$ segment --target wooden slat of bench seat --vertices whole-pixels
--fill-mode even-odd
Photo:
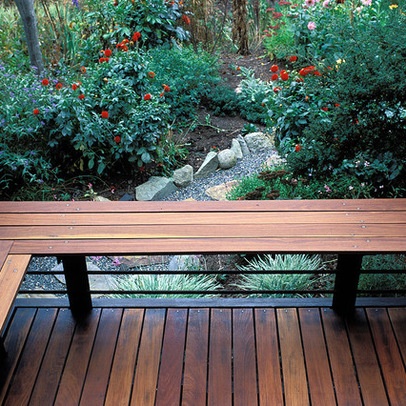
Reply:
[[[153,239],[111,239],[91,240],[87,239],[79,240],[18,240],[13,244],[12,254],[55,255],[69,254],[84,255],[109,254],[122,255],[128,253],[156,254],[185,253],[248,253],[252,252],[261,253],[269,252],[274,253],[318,252],[339,253],[346,252],[369,253],[386,253],[406,252],[406,239],[401,237],[395,238],[384,237],[364,238],[341,238],[337,237],[329,238],[280,238],[235,238]]]
[[[1,333],[3,326],[8,315],[23,279],[28,265],[32,255],[8,255],[0,271],[0,333]]]
[[[141,201],[133,202],[123,202],[119,201],[109,202],[0,202],[0,212],[9,213],[41,213],[106,212],[116,213],[121,212],[177,212],[190,211],[199,212],[222,211],[266,211],[270,210],[283,211],[328,211],[332,210],[339,211],[405,211],[406,199],[374,199],[352,200],[330,199],[328,200],[285,200],[263,201],[202,201],[196,202],[192,201],[172,202],[145,202]]]
[[[29,213],[11,214],[2,214],[0,218],[0,226],[12,227],[19,226],[33,227],[38,226],[96,226],[153,225],[176,225],[181,224],[200,225],[211,225],[222,224],[226,225],[261,224],[369,224],[406,224],[406,211],[374,211],[368,212],[346,211],[327,211],[323,212],[313,211],[280,212],[278,211],[254,212],[234,211],[226,214],[222,212],[183,212],[161,213],[138,213],[135,208],[135,212],[127,213],[77,213],[67,214],[49,213],[33,214]],[[6,238],[2,233],[1,235],[2,240]]]
[[[24,239],[90,239],[141,238],[145,239],[160,238],[199,238],[204,237],[241,238],[285,237],[302,238],[319,237],[344,237],[348,238],[359,237],[405,237],[406,224],[370,224],[366,225],[354,224],[319,224],[311,227],[307,224],[286,224],[282,227],[278,224],[240,224],[230,225],[226,224],[216,225],[185,225],[181,224],[164,226],[163,225],[135,226],[122,225],[118,226],[68,226],[2,227],[1,231],[4,236],[14,237],[15,240]]]
[[[0,240],[0,270],[3,265],[8,255],[10,250],[13,243],[13,241],[11,240]]]

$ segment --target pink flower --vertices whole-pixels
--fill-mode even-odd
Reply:
[[[316,28],[316,23],[312,21],[308,23],[307,28],[312,31],[313,30],[317,29]]]
[[[331,0],[324,0],[322,4],[322,5],[324,8],[328,8],[330,4],[329,5],[330,1]]]
[[[316,1],[317,0],[305,0],[305,6],[310,7],[315,5]]]
[[[372,0],[361,0],[361,3],[365,6],[371,6],[372,2]]]

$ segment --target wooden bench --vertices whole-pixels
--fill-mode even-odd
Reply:
[[[348,314],[354,307],[362,255],[384,253],[406,253],[406,199],[378,199],[374,200],[352,200],[200,202],[1,202],[0,208],[0,333],[3,328],[32,255],[42,255],[62,257],[71,311],[78,316],[89,311],[92,306],[85,257],[91,255],[100,255],[212,253],[339,253],[333,308],[341,314]]]

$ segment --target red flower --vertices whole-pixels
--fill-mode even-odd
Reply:
[[[276,93],[277,93],[282,90],[280,87],[276,87],[272,90]]]
[[[280,68],[276,65],[272,65],[270,69],[271,72],[277,72],[279,69]]]
[[[72,86],[71,85],[73,91],[76,91],[78,89],[78,85],[75,83],[73,83]]]
[[[119,136],[115,136],[114,139],[114,140],[118,145],[121,141],[121,137]]]
[[[191,23],[191,22],[190,18],[186,15],[184,15],[186,14],[182,15],[182,17],[181,17],[183,22],[187,25],[190,25]]]
[[[149,71],[148,74],[148,78],[149,76],[152,80],[155,76],[155,73],[153,71]]]
[[[103,52],[105,56],[106,57],[110,57],[112,55],[112,51],[109,49],[104,50]]]
[[[109,59],[108,57],[101,57],[103,58],[99,58],[99,63],[106,63],[110,60]]]
[[[58,90],[62,89],[63,85],[61,82],[58,82],[55,86],[56,89]]]
[[[326,112],[328,111],[328,107],[322,107],[321,109]]]
[[[82,100],[85,98],[85,95],[83,94],[79,94],[78,97],[81,101]]]
[[[41,111],[37,108],[36,107],[33,111],[34,116],[35,115],[38,115],[40,112]]]
[[[281,70],[280,76],[283,81],[287,81],[289,78],[289,77],[288,73],[284,70],[282,72]]]
[[[295,152],[299,152],[302,148],[303,147],[299,144],[296,144],[295,147]]]
[[[296,62],[298,59],[299,58],[295,55],[291,55],[293,56],[290,56],[289,61],[292,62]]]
[[[335,103],[334,105],[336,108],[341,106],[340,105],[339,103]]]
[[[85,74],[86,72],[87,71],[85,66],[81,66],[80,70],[82,74]]]
[[[277,73],[275,73],[271,76],[271,80],[274,81],[278,80],[279,77]]]
[[[149,101],[147,100],[151,100],[152,97],[150,93],[146,93],[148,94],[145,94],[143,98],[145,99],[143,100]]]
[[[46,78],[44,78],[41,83],[42,83],[43,86],[48,86],[49,84],[49,80]]]
[[[108,111],[102,111],[101,113],[101,117],[104,119],[108,119],[109,118],[109,114]]]
[[[132,39],[135,43],[136,42],[141,38],[141,33],[137,31],[137,32],[134,33],[132,37]]]
[[[301,76],[305,76],[309,74],[314,72],[315,70],[315,66],[309,66],[302,68],[299,72],[299,73]]]
[[[170,90],[171,90],[169,86],[165,84],[162,85],[163,87],[164,92],[170,92]]]

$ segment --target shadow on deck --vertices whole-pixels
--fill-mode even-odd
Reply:
[[[6,357],[0,365],[0,404],[14,406],[19,405],[135,405],[139,406],[158,405],[213,405],[217,406],[238,405],[246,406],[307,405],[325,406],[336,405],[406,405],[406,307],[357,307],[354,317],[345,321],[327,307],[255,307],[250,304],[245,307],[159,307],[159,299],[154,307],[97,307],[97,303],[87,318],[79,322],[72,318],[71,312],[65,307],[31,307],[17,302],[5,334]]]

